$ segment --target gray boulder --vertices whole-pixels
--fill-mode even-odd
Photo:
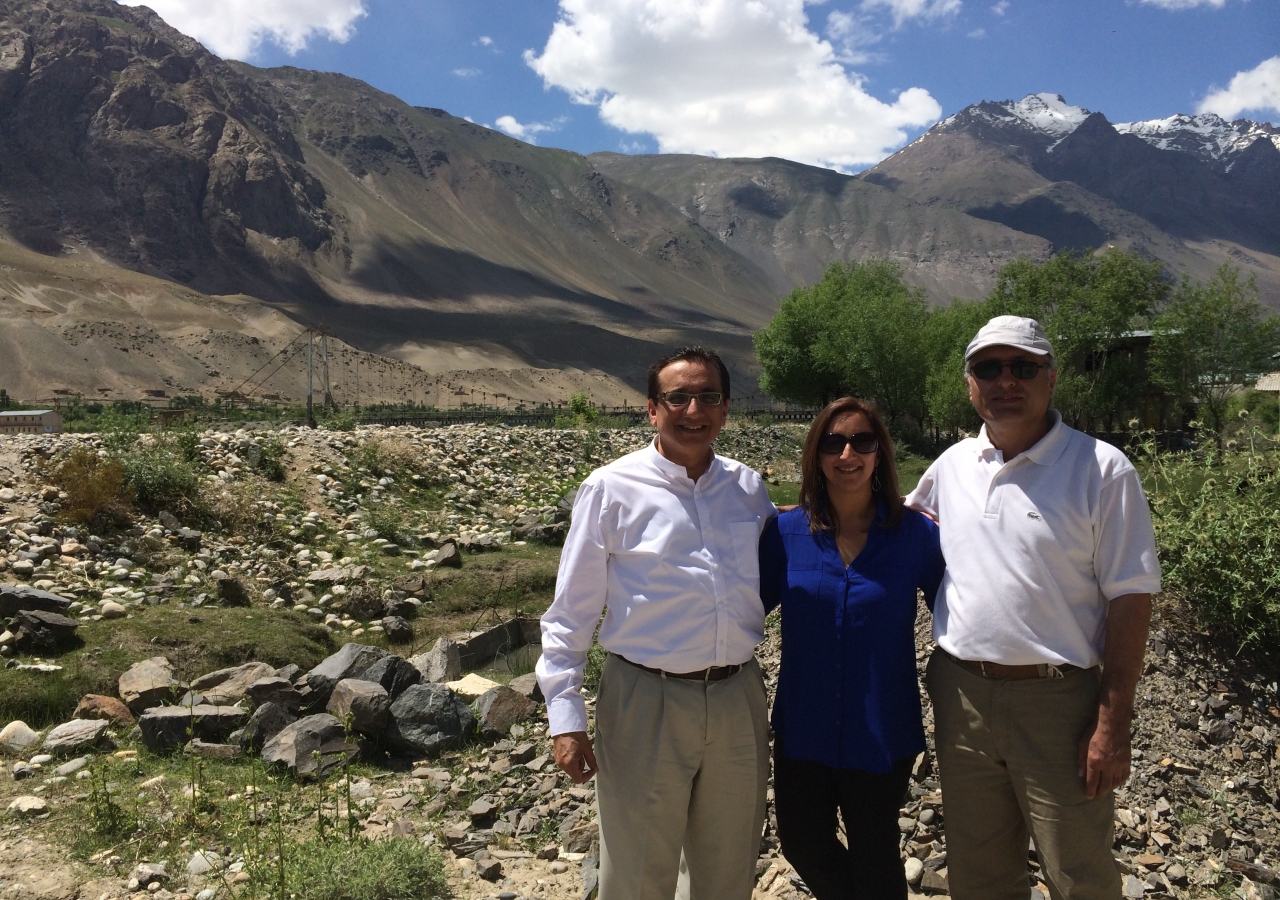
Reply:
[[[80,624],[76,620],[56,613],[37,610],[20,610],[14,615],[10,627],[15,634],[14,646],[20,651],[26,653],[54,653],[73,645],[76,640],[76,631]]]
[[[388,655],[387,651],[377,647],[355,643],[347,643],[336,653],[328,657],[305,675],[306,683],[312,693],[307,699],[313,706],[322,708],[326,705],[335,685],[343,679],[361,677],[374,663]]]
[[[297,708],[273,701],[267,701],[258,706],[253,712],[241,733],[239,740],[242,748],[249,752],[256,752],[286,727],[298,720]]]
[[[206,702],[215,705],[228,705],[236,702],[246,695],[249,686],[263,678],[273,677],[276,673],[275,668],[260,662],[251,662],[240,666],[222,669],[201,676],[193,681],[190,686],[191,690],[203,694]]]
[[[265,763],[284,766],[298,776],[321,775],[341,765],[358,752],[358,746],[346,742],[343,724],[332,715],[321,713],[302,718],[286,726],[263,746],[261,757]]]
[[[248,592],[243,582],[236,578],[217,578],[216,588],[219,601],[223,606],[244,607],[249,606],[251,602]]]
[[[450,689],[440,684],[429,683],[415,685],[407,689],[391,706],[387,737],[393,749],[408,753],[431,755],[455,746],[475,730],[475,717],[468,705]]]
[[[245,710],[237,706],[218,706],[203,704],[192,706],[168,706],[149,709],[139,718],[138,723],[144,745],[153,752],[159,753],[168,752],[182,746],[192,739],[215,743],[224,742],[232,732],[244,724],[247,714]]]
[[[391,701],[397,699],[404,690],[422,680],[422,675],[409,661],[394,655],[389,655],[377,661],[360,676],[361,680],[378,683],[387,691]]]
[[[15,755],[23,755],[31,748],[40,743],[40,734],[28,726],[22,720],[15,720],[8,723],[0,732],[0,752],[9,753]]]
[[[506,685],[502,685],[491,689],[479,698],[476,705],[480,733],[487,738],[496,738],[504,736],[509,733],[511,726],[532,716],[537,707],[532,700]]]
[[[16,585],[0,584],[0,619],[12,618],[20,611],[38,611],[65,614],[73,601],[55,594],[25,585]]]
[[[182,684],[175,678],[172,666],[165,657],[154,657],[136,663],[122,674],[117,685],[120,697],[133,713],[137,715],[177,696],[182,691]]]
[[[301,703],[301,694],[286,678],[275,676],[262,678],[249,685],[246,692],[255,707],[268,703],[278,703],[285,707],[297,710]]]
[[[343,723],[350,715],[352,729],[359,733],[371,736],[379,735],[385,727],[391,702],[387,691],[380,685],[374,682],[356,679],[344,679],[335,686],[327,706],[327,711]]]
[[[110,723],[103,720],[74,719],[55,727],[47,734],[41,748],[47,753],[54,756],[64,756],[75,755],[105,742],[105,733]]]
[[[544,703],[545,699],[538,683],[536,673],[529,673],[511,679],[507,686],[536,703]]]
[[[448,542],[435,552],[433,557],[438,567],[444,567],[457,569],[461,568],[463,563],[461,554],[456,544],[452,542]]]
[[[406,619],[399,616],[386,616],[380,621],[388,641],[393,644],[406,644],[412,642],[414,636],[413,625]]]
[[[421,673],[423,680],[427,682],[440,683],[459,680],[462,676],[461,653],[458,643],[447,637],[440,637],[430,651],[411,658],[409,662]]]

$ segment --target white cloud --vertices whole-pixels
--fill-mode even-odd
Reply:
[[[1215,113],[1227,119],[1234,119],[1245,111],[1269,111],[1280,114],[1280,56],[1274,56],[1264,61],[1252,70],[1239,72],[1234,76],[1226,89],[1220,89],[1210,92],[1200,104],[1197,111],[1201,113]]]
[[[536,138],[539,133],[557,131],[568,120],[565,116],[548,123],[521,123],[511,115],[504,115],[497,118],[495,122],[496,128],[518,139],[532,143],[536,143]]]
[[[476,68],[459,68],[452,70],[452,74],[461,78],[470,78],[481,74],[481,70]]]
[[[857,17],[849,13],[834,9],[827,17],[827,35],[834,42],[839,43],[839,52],[835,60],[846,65],[864,65],[870,62],[882,61],[882,55],[869,52],[866,48],[880,42],[882,36],[866,17]]]
[[[961,0],[863,0],[862,5],[863,9],[886,8],[892,13],[896,26],[900,26],[909,19],[917,18],[924,19],[935,19],[958,12],[962,5]]]
[[[482,46],[487,47],[493,45],[493,39],[488,36],[480,36],[477,42]]]
[[[980,27],[973,30],[967,33],[967,37],[975,39],[980,39],[985,37],[986,33],[985,29]]]
[[[561,16],[540,55],[526,50],[525,60],[548,85],[564,89],[575,103],[597,106],[604,122],[628,133],[653,135],[661,152],[682,152],[724,156],[774,156],[845,169],[874,163],[908,139],[908,129],[926,126],[941,116],[941,107],[924,88],[909,88],[887,103],[868,94],[861,76],[845,70],[833,45],[810,30],[801,0],[560,0]],[[845,27],[845,20],[836,18],[836,29]]]
[[[1010,5],[1009,0],[1000,0],[990,8],[992,13],[997,16],[1004,16]]]
[[[1216,8],[1222,8],[1227,0],[1140,0],[1142,4],[1156,6],[1161,8],[1174,10],[1195,8],[1201,6],[1208,6]]]
[[[292,55],[303,49],[313,37],[324,37],[340,42],[348,40],[354,32],[356,21],[367,14],[362,0],[121,0],[127,5],[147,5],[172,27],[201,41],[209,50],[223,57],[249,59],[263,42],[274,42]]]

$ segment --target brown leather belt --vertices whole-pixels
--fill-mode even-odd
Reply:
[[[675,673],[647,666],[637,663],[617,654],[611,654],[620,660],[645,671],[660,675],[664,677],[709,682],[727,679],[742,669],[746,664],[712,667],[692,672],[682,673]]]
[[[1059,678],[1070,672],[1079,671],[1080,667],[1069,664],[1041,664],[1009,665],[992,662],[960,659],[939,648],[941,653],[961,667],[982,677],[999,680],[1019,680],[1045,678]]]

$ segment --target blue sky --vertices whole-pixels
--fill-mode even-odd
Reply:
[[[343,72],[417,105],[438,107],[539,143],[579,151],[683,151],[733,155],[779,155],[854,170],[873,164],[942,117],[980,100],[1014,99],[1045,90],[1120,122],[1197,112],[1207,95],[1219,89],[1215,110],[1280,123],[1280,7],[1275,0],[1073,0],[1064,3],[1045,0],[839,0],[805,4],[800,0],[285,0],[153,0],[149,4],[172,24],[204,41],[212,50],[264,66],[286,65]]]

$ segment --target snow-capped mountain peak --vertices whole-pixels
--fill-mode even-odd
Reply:
[[[1061,95],[1046,93],[1030,94],[1018,101],[1007,101],[999,105],[1005,107],[1014,116],[1036,130],[1048,135],[1060,138],[1072,133],[1091,113],[1088,109],[1067,104]]]
[[[944,127],[960,123],[963,117],[985,121],[1000,126],[1024,128],[1048,137],[1056,143],[1070,134],[1086,119],[1092,114],[1089,110],[1068,104],[1061,95],[1050,93],[1034,93],[1015,101],[984,102],[967,108],[961,112],[938,123]]]
[[[1117,124],[1115,129],[1122,134],[1133,134],[1159,149],[1178,150],[1216,161],[1243,151],[1259,138],[1269,138],[1280,150],[1280,127],[1244,119],[1228,121],[1213,113],[1192,116],[1179,114],[1165,118]]]

